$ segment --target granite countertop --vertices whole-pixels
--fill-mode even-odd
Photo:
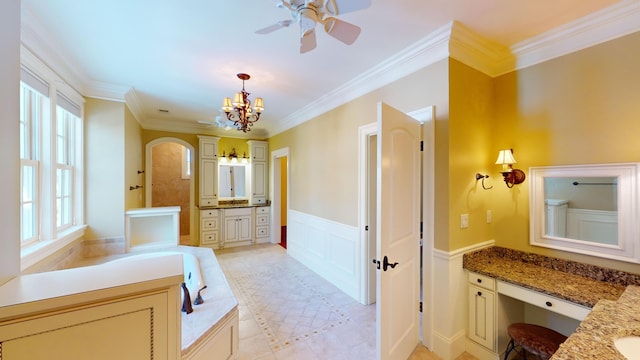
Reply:
[[[242,204],[221,204],[213,206],[205,206],[199,207],[200,210],[219,209],[238,208],[257,207],[270,206],[270,204],[249,204],[246,203]]]
[[[596,266],[498,247],[492,247],[463,255],[463,267],[468,270],[587,306],[593,309],[561,346],[552,358],[560,360],[577,359],[626,359],[615,347],[614,340],[620,337],[632,335],[640,336],[640,275]]]
[[[640,287],[631,285],[625,291],[617,301],[601,300],[596,304],[589,315],[581,323],[574,333],[562,344],[551,359],[563,360],[576,359],[626,359],[623,355],[618,352],[614,344],[614,340],[620,337],[632,335],[640,336],[640,310],[638,306],[640,299]]]
[[[586,272],[593,273],[590,267],[577,266],[569,267],[559,259],[552,259],[551,263],[556,266],[549,266],[549,258],[540,256],[522,253],[527,256],[513,256],[514,250],[494,247],[463,255],[463,267],[468,270],[500,280],[563,299],[592,308],[602,299],[611,300],[617,300],[624,291],[627,286],[615,282],[605,281],[586,276]]]

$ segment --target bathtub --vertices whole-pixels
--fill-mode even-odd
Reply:
[[[135,261],[141,259],[146,259],[172,255],[182,255],[183,259],[184,283],[185,283],[190,295],[192,304],[195,299],[198,291],[205,286],[200,267],[198,258],[193,254],[176,251],[161,251],[157,252],[153,252],[137,254],[124,257],[109,261],[109,263],[127,261]],[[181,290],[181,299],[184,300],[184,295]]]

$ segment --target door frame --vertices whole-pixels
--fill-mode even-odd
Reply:
[[[369,198],[368,179],[371,173],[369,165],[370,153],[372,150],[369,145],[369,141],[370,137],[378,135],[378,127],[376,122],[358,127],[359,154],[358,167],[358,182],[359,186],[358,197],[358,225],[362,247],[360,263],[364,265],[360,272],[360,303],[367,305],[375,302],[375,289],[370,289],[372,277],[375,285],[376,272],[375,267],[371,266],[372,259],[376,258],[375,247],[375,243],[376,239],[369,236],[370,232],[364,229],[368,225],[368,219],[370,204]],[[373,243],[374,250],[371,252],[371,240]]]
[[[285,147],[271,152],[270,166],[271,180],[269,183],[270,188],[271,210],[271,243],[279,243],[281,238],[281,210],[283,205],[281,199],[281,163],[279,159],[286,156],[286,188],[287,194],[286,198],[285,211],[288,211],[289,207],[290,179],[290,159],[289,148]]]
[[[145,207],[149,208],[152,207],[152,178],[153,174],[152,167],[153,162],[152,155],[152,148],[157,145],[164,143],[177,143],[189,149],[192,158],[191,159],[190,167],[189,204],[190,216],[189,223],[190,229],[189,233],[191,245],[198,245],[199,239],[199,228],[196,221],[197,216],[195,202],[195,183],[194,179],[195,175],[195,150],[194,146],[184,140],[173,137],[162,137],[149,141],[145,146]]]
[[[423,305],[422,319],[421,340],[426,347],[433,350],[434,281],[433,253],[434,247],[434,233],[435,195],[434,191],[435,181],[434,163],[435,159],[435,106],[430,106],[407,113],[422,124],[422,135],[424,143],[423,154],[423,170],[422,213],[423,228],[422,267],[422,282],[421,289]],[[361,255],[360,300],[361,304],[368,304],[370,289],[368,279],[369,266],[372,258],[366,245],[367,233],[364,229],[367,224],[367,208],[368,204],[367,197],[368,147],[368,138],[379,131],[375,122],[358,127],[359,154],[358,189],[358,225],[362,247]]]

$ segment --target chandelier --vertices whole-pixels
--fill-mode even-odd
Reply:
[[[232,103],[231,98],[227,97],[224,99],[222,109],[225,113],[228,120],[233,122],[233,126],[237,128],[237,130],[245,132],[251,131],[250,127],[259,120],[261,113],[264,109],[263,100],[262,98],[256,98],[253,108],[251,106],[251,102],[248,97],[250,94],[244,89],[244,81],[250,79],[250,75],[244,73],[240,73],[236,76],[242,80],[242,88],[241,92],[236,93]]]

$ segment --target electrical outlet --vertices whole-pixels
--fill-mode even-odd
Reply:
[[[489,224],[492,222],[492,212],[491,210],[487,210],[486,213],[486,223]]]
[[[469,219],[468,214],[461,214],[460,217],[460,227],[461,229],[468,228],[469,224]]]

